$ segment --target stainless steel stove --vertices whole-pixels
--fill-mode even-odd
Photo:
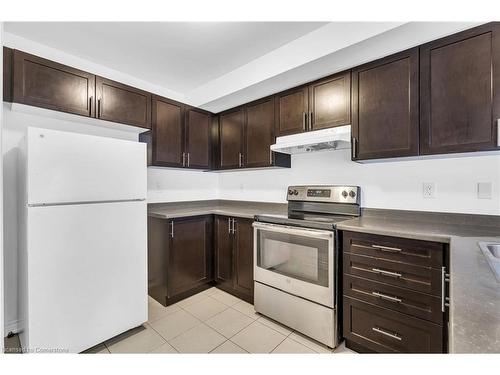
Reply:
[[[355,186],[292,186],[287,189],[288,215],[256,215],[254,225],[254,275],[255,282],[254,295],[254,304],[257,311],[302,333],[332,348],[338,346],[338,282],[340,271],[338,267],[338,244],[336,227],[337,223],[360,215],[360,188]]]

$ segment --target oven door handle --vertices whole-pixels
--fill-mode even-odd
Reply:
[[[329,239],[333,238],[334,231],[320,230],[315,229],[299,228],[285,225],[271,224],[258,222],[254,222],[252,226],[256,229],[273,232],[290,234],[308,237],[317,238]]]

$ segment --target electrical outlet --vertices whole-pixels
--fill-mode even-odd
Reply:
[[[479,182],[477,185],[477,198],[480,199],[492,199],[492,183],[490,182]]]
[[[424,182],[423,185],[423,197],[426,198],[433,198],[437,197],[435,195],[436,192],[435,183],[429,182]]]

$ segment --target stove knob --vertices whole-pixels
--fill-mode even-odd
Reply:
[[[291,189],[288,190],[288,195],[293,195],[293,190]]]
[[[348,192],[344,190],[345,191],[341,191],[343,192],[341,193],[344,198],[347,198],[348,194]]]
[[[356,196],[356,192],[352,190],[349,192],[349,196],[352,198],[355,198]]]
[[[296,190],[294,190],[293,193],[294,195],[298,195],[298,191]]]

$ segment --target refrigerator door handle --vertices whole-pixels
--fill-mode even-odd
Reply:
[[[91,201],[68,202],[49,203],[51,202],[43,203],[35,203],[29,204],[26,206],[31,207],[41,207],[54,206],[77,205],[98,204],[105,203],[138,202],[144,201],[147,199],[145,198],[139,198],[135,199],[113,200]]]

